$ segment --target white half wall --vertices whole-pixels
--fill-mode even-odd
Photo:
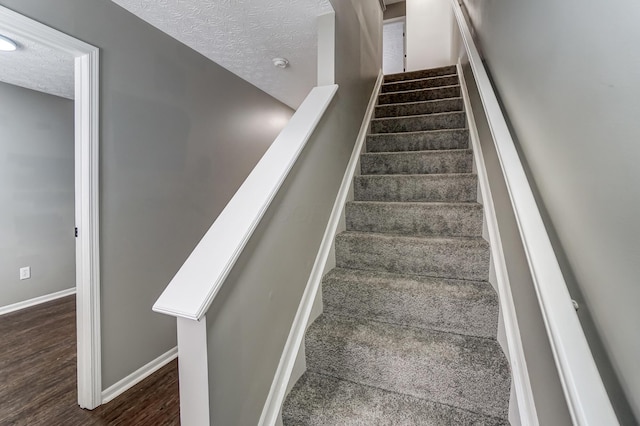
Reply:
[[[406,71],[434,68],[454,64],[451,53],[451,42],[453,30],[453,17],[449,0],[406,0],[406,52],[407,56]]]

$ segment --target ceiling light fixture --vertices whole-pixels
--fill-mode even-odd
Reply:
[[[0,35],[0,51],[15,51],[17,48],[17,44],[12,40],[4,36]]]
[[[289,62],[287,59],[283,58],[274,58],[272,61],[275,67],[282,68],[282,69],[286,68],[289,64]]]

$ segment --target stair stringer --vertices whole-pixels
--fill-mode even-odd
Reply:
[[[507,357],[511,370],[512,383],[509,407],[509,423],[514,426],[524,425],[529,426],[539,426],[538,418],[528,371],[514,303],[496,214],[478,132],[473,113],[461,62],[458,62],[457,67],[463,101],[469,129],[470,142],[473,153],[473,171],[478,175],[478,201],[483,207],[483,238],[489,241],[491,253],[489,281],[497,293],[499,301],[499,319],[497,340]]]
[[[321,284],[323,276],[329,271],[335,267],[335,239],[338,234],[346,229],[345,208],[346,202],[354,200],[353,189],[354,176],[360,175],[360,156],[364,152],[366,137],[369,132],[371,120],[373,116],[384,78],[382,69],[380,69],[350,158],[333,206],[313,267],[281,356],[273,381],[258,424],[260,426],[282,425],[281,408],[286,397],[293,386],[306,370],[304,338],[307,329],[322,313],[323,308],[322,301]]]

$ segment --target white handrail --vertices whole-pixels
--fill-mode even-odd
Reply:
[[[200,320],[205,314],[253,232],[299,156],[338,89],[338,85],[327,85],[313,88],[304,101],[229,202],[153,306],[153,311],[192,320]]]
[[[477,85],[503,173],[523,243],[559,375],[574,425],[619,425],[571,300],[569,293],[526,175],[500,107],[460,6],[456,0],[451,0],[453,10]]]

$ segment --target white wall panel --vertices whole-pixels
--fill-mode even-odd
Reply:
[[[453,25],[453,17],[449,1],[445,0],[406,0],[406,10],[407,62],[406,67],[408,71],[431,68],[454,64],[451,54],[451,44]]]

